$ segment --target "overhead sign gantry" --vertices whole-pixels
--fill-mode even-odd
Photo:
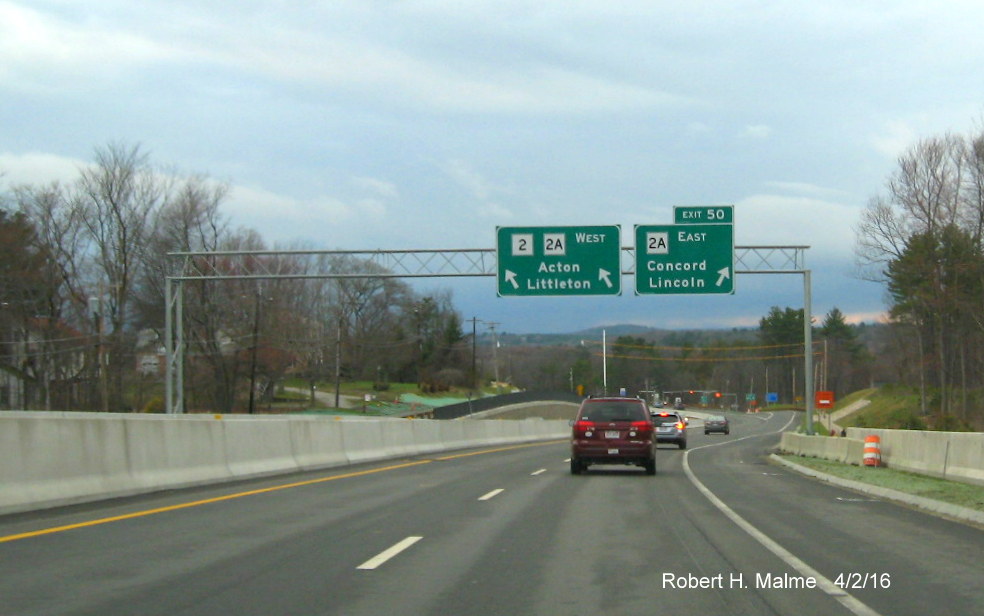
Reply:
[[[639,252],[648,246],[648,233],[660,231],[642,227],[644,241],[634,247],[620,248],[620,227],[614,225],[595,227],[498,227],[496,249],[416,250],[278,251],[214,251],[169,253],[171,268],[165,280],[165,344],[166,350],[165,399],[166,413],[184,413],[183,384],[184,366],[183,286],[186,282],[212,280],[399,278],[497,276],[499,295],[620,295],[622,274],[643,279],[649,261],[634,255],[622,268],[621,253]],[[733,246],[733,229],[727,244],[732,254],[728,278],[719,268],[711,282],[720,292],[733,293],[734,274],[802,274],[804,278],[804,349],[812,348],[810,270],[804,265],[805,246]],[[720,225],[733,227],[733,206],[678,206],[673,209],[675,224],[665,231],[704,234],[690,238],[691,247],[700,245],[714,253],[724,252],[725,240],[717,239],[719,231],[707,229]],[[337,271],[332,260],[323,258],[332,255],[356,257],[376,266],[369,271]],[[812,354],[804,353],[805,391],[813,391]],[[813,396],[807,398],[808,433],[812,433]],[[280,257],[290,256],[297,266],[283,272]],[[673,255],[676,251],[668,234],[665,249]],[[717,266],[709,256],[706,271]],[[699,263],[704,255],[685,257]]]

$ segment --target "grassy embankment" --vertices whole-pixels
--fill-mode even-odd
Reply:
[[[332,404],[325,402],[326,396],[330,401],[336,391],[334,383],[317,383],[317,390],[321,395],[314,405],[310,404],[309,383],[301,380],[288,380],[277,396],[272,408],[280,412],[298,411],[319,412],[329,412],[333,414],[374,415],[386,416],[401,414],[417,405],[430,406],[439,406],[468,400],[470,392],[466,389],[453,387],[448,391],[433,393],[423,392],[416,383],[388,383],[384,389],[375,387],[372,381],[353,381],[340,383],[339,392],[341,396],[363,400],[368,393],[372,399],[354,409],[335,408]],[[478,395],[493,395],[497,393],[494,387],[486,387]]]
[[[978,510],[984,511],[984,486],[972,485],[884,467],[866,467],[807,457],[784,455],[785,459],[837,477],[870,484]],[[855,392],[836,403],[833,413],[845,408],[862,399],[867,399],[869,403],[858,411],[835,421],[839,424],[846,427],[877,427],[889,429],[925,429],[926,423],[920,411],[921,404],[918,391],[897,386],[884,386]],[[815,433],[819,435],[829,434],[826,425],[815,422]]]

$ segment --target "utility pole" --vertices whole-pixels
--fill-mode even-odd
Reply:
[[[342,323],[341,316],[339,316],[337,324],[336,334],[335,355],[335,408],[341,408],[340,401],[340,391],[341,369],[340,365],[341,355],[341,337]]]
[[[101,403],[101,409],[104,413],[109,411],[108,392],[108,376],[105,363],[105,357],[104,328],[103,323],[104,319],[103,302],[104,289],[102,284],[100,284],[99,295],[95,298],[89,297],[90,309],[92,313],[97,336],[97,351],[96,355]]]
[[[248,408],[248,414],[254,414],[255,410],[255,384],[257,356],[258,337],[261,299],[261,290],[257,288],[254,310],[254,321],[252,335],[250,378],[250,386]]]
[[[603,395],[607,396],[607,345],[606,330],[604,329],[602,330],[603,364]]]
[[[478,390],[478,384],[477,370],[476,357],[477,335],[477,323],[479,320],[476,316],[469,320],[472,322],[472,343],[471,366],[471,377],[470,382],[473,390]]]
[[[493,339],[492,353],[493,357],[494,376],[497,390],[498,390],[500,379],[499,369],[497,359],[497,354],[498,340],[495,331],[495,327],[501,323],[497,322],[486,322],[486,323],[491,331]]]

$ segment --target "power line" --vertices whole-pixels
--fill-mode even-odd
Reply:
[[[746,357],[652,357],[608,354],[609,359],[617,358],[624,359],[648,361],[683,362],[721,362],[744,361],[762,361],[782,359],[802,358],[806,356],[802,353],[794,354],[768,356]],[[822,356],[823,352],[814,352],[812,356]],[[603,357],[602,353],[594,353],[593,355],[599,357]]]

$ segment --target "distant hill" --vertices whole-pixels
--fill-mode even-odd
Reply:
[[[615,325],[595,327],[568,333],[544,334],[513,334],[506,332],[498,333],[500,344],[511,346],[575,346],[580,344],[582,340],[601,342],[603,331],[609,342],[613,342],[620,337],[626,336],[645,340],[649,342],[684,346],[689,345],[698,346],[708,341],[723,342],[754,339],[758,334],[758,328],[713,329],[701,330],[670,330],[631,324],[619,324]],[[486,333],[479,336],[479,341],[491,342],[491,335]]]

